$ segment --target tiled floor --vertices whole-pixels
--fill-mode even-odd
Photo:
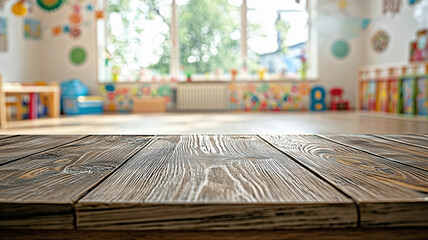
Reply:
[[[0,130],[0,134],[179,134],[196,133],[207,134],[212,133],[235,134],[258,134],[262,133],[273,134],[339,133],[428,133],[428,120],[417,120],[403,117],[397,118],[388,118],[351,112],[324,112],[320,113],[298,112],[258,112],[256,113],[183,113],[149,114],[91,115],[71,117],[63,117],[59,119],[45,119],[17,121],[10,122],[6,128]]]

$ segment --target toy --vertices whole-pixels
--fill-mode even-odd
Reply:
[[[342,88],[337,87],[335,88],[330,89],[331,101],[331,110],[348,110],[350,109],[350,105],[349,100],[344,100],[342,99],[343,93],[344,92]]]
[[[232,81],[236,81],[237,76],[238,72],[238,69],[234,68],[233,68],[229,70],[231,71],[230,72],[232,79]]]
[[[326,107],[325,100],[326,92],[324,87],[317,85],[319,86],[316,86],[311,89],[310,96],[311,101],[310,104],[310,110],[313,111],[325,111]]]

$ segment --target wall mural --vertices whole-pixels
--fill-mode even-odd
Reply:
[[[104,107],[106,111],[131,112],[133,105],[133,98],[164,98],[167,103],[168,108],[171,108],[172,98],[172,88],[170,85],[164,84],[157,85],[153,84],[122,84],[107,84],[103,85],[100,85],[100,93],[104,99]]]
[[[229,106],[231,110],[257,111],[261,110],[270,111],[293,110],[307,110],[309,106],[309,99],[310,85],[307,83],[260,83],[256,84],[250,83],[238,83],[234,84],[230,84]]]
[[[310,93],[311,91],[311,84],[304,82],[300,83],[229,83],[229,94],[228,98],[230,110],[245,111],[276,111],[299,110],[309,110],[311,99]],[[175,106],[175,94],[176,84],[149,83],[135,84],[100,84],[100,93],[104,100],[104,109],[107,111],[128,112],[132,111],[133,105],[134,98],[163,98],[167,101],[167,110],[173,110]],[[322,102],[322,108],[317,108],[318,111],[325,109],[325,95],[318,101]],[[321,86],[317,86],[320,90],[325,92],[325,88]]]

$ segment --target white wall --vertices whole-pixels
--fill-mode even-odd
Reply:
[[[365,17],[365,8],[364,1],[358,0],[350,0],[346,12],[343,13],[339,12],[337,2],[339,1],[323,0],[316,0],[317,6],[317,16],[313,25],[317,34],[318,42],[318,66],[320,83],[328,88],[335,87],[343,87],[345,92],[344,98],[350,100],[352,106],[354,106],[355,90],[357,78],[357,69],[363,62],[363,52],[361,50],[364,39],[362,33],[354,37],[345,36],[340,33],[342,21],[348,16],[356,16]],[[339,39],[347,41],[349,45],[349,52],[347,56],[343,58],[337,58],[331,54],[331,50],[333,42]],[[327,104],[329,106],[329,99]]]
[[[428,28],[428,0],[422,0],[412,7],[407,1],[402,1],[403,3],[399,13],[394,16],[384,16],[382,12],[382,0],[366,0],[367,8],[367,13],[373,20],[366,32],[364,36],[364,65],[380,64],[403,63],[409,62],[410,42],[416,39],[416,35],[417,31],[423,28]],[[390,42],[385,52],[379,54],[373,50],[370,44],[370,40],[373,34],[380,29],[386,30],[390,36]],[[415,11],[425,11],[425,17],[421,18],[415,16]]]
[[[43,78],[43,73],[40,64],[42,58],[42,48],[43,40],[35,40],[25,39],[24,34],[24,18],[15,16],[11,12],[11,6],[16,2],[12,1],[8,1],[3,10],[0,10],[0,16],[7,19],[8,43],[8,52],[0,52],[0,74],[2,75],[5,82],[28,82],[42,80]],[[26,16],[32,19],[41,20],[40,10],[39,12],[36,8],[34,11]]]
[[[46,34],[43,43],[43,52],[44,54],[42,66],[44,78],[46,81],[53,82],[60,82],[75,78],[81,79],[90,89],[92,94],[97,94],[97,79],[96,68],[97,64],[96,51],[96,29],[93,14],[82,9],[81,10],[84,21],[90,21],[89,26],[81,26],[82,33],[81,36],[75,39],[68,34],[62,34],[59,36],[55,36],[51,33]],[[69,23],[68,19],[72,11],[71,6],[65,5],[55,12],[47,13],[46,12],[42,13],[43,21],[46,27],[49,29],[58,24],[63,25]],[[72,64],[69,58],[70,50],[76,46],[80,46],[86,49],[86,61],[81,65],[77,66]]]

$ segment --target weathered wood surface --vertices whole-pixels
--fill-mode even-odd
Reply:
[[[418,147],[404,144],[368,135],[323,135],[321,137],[346,145],[350,147],[358,149],[393,161],[420,168],[428,171],[428,149]]]
[[[325,179],[351,197],[359,204],[361,226],[379,227],[384,226],[428,226],[428,172],[379,157],[323,139],[317,136],[305,135],[274,136],[270,135],[262,135],[264,139]]]
[[[85,229],[180,230],[228,230],[273,229],[337,227],[357,226],[357,211],[353,202],[328,184],[318,178],[286,156],[270,146],[256,136],[180,136],[158,137],[143,150],[137,154],[113,174],[79,201],[76,206],[77,229]]]
[[[20,135],[22,136],[17,136],[6,138],[0,140],[0,166],[12,161],[37,153],[39,153],[77,140],[85,136],[65,135]]]
[[[7,164],[0,167],[0,228],[52,228],[73,228],[74,214],[72,205],[89,190],[115,170],[119,166],[144,147],[151,137],[126,136],[91,136],[81,140],[41,153],[30,156]]]
[[[418,240],[425,239],[428,234],[428,229],[424,228],[383,228],[379,229],[373,228],[346,228],[344,229],[338,228],[336,229],[321,229],[299,230],[250,231],[118,231],[104,230],[100,231],[92,230],[64,230],[60,231],[38,230],[4,230],[1,232],[0,239],[22,239],[31,240],[35,239],[54,240],[69,240],[73,239],[84,240],[121,240],[125,239],[158,240],[216,240],[220,239],[225,240],[288,240],[330,240],[334,239],[347,240]]]
[[[395,135],[389,134],[387,135],[374,135],[377,137],[395,141],[420,147],[428,149],[428,138],[427,136],[419,135],[411,135],[407,134],[403,135]]]
[[[14,136],[16,135],[0,135],[0,140],[5,138],[9,138]]]

